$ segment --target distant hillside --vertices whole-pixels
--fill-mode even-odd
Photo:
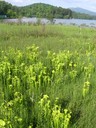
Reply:
[[[43,18],[52,19],[54,18],[67,19],[73,18],[76,19],[74,18],[79,19],[96,19],[96,16],[91,15],[87,14],[79,13],[76,12],[71,10],[72,9],[67,9],[60,7],[53,6],[48,4],[41,3],[37,3],[30,5],[22,7],[13,6],[13,5],[9,3],[4,1],[0,1],[0,18],[6,17],[7,18],[16,18],[21,17],[19,18],[24,17],[32,17]]]
[[[72,11],[69,9],[67,9],[60,7],[53,6],[48,4],[40,3],[35,3],[37,4],[28,5],[30,6],[21,7],[20,10],[21,15],[29,17],[34,17],[32,16],[38,17],[40,17],[43,18],[41,17],[46,18],[72,18]]]
[[[63,18],[67,19],[69,18],[84,19],[96,19],[96,16],[91,15],[83,13],[79,13],[71,10],[72,9],[67,9],[60,7],[53,6],[48,4],[40,3],[36,3],[28,6],[22,7],[19,9],[22,10],[18,12],[22,13],[20,14],[28,17],[34,17],[32,16],[39,17],[47,18],[51,19],[54,18],[58,18],[65,19]]]
[[[72,11],[70,9],[66,9],[61,7],[58,7],[47,4],[42,3],[38,3],[30,5],[25,6],[23,7],[19,7],[13,6],[7,2],[3,1],[0,1],[0,15],[5,15],[9,18],[20,17],[31,17],[46,18],[50,19],[55,18],[60,18],[64,19],[62,18],[68,18],[66,19],[72,18]]]
[[[77,8],[79,7],[75,8],[70,8],[72,11],[80,13],[84,13],[90,15],[96,16],[96,12],[94,12],[81,8]]]

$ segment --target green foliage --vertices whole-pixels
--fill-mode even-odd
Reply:
[[[46,4],[41,3],[37,3],[35,4],[22,7],[19,7],[11,5],[11,4],[4,1],[0,1],[0,19],[8,17],[8,18],[12,18],[27,17],[33,17],[42,18],[46,18],[50,20],[53,20],[53,18],[70,19],[68,18],[84,19],[96,19],[96,16],[91,16],[87,14],[84,14],[73,12],[69,9],[61,8],[63,7],[58,7]]]
[[[5,124],[5,122],[4,121],[0,119],[0,128],[4,128]]]
[[[39,18],[43,18],[41,17],[50,19],[57,18],[71,18],[72,16],[72,11],[69,9],[64,9],[60,7],[58,8],[59,7],[50,6],[52,5],[42,4],[40,3],[27,6],[23,7],[17,7],[13,6],[10,4],[4,1],[0,1],[0,15],[5,15],[10,18],[22,16],[23,18],[23,16],[30,17],[34,17],[34,16]]]
[[[8,9],[7,14],[8,17],[11,18],[16,17],[16,12],[15,12],[10,9]]]
[[[83,97],[85,97],[89,92],[90,87],[90,83],[91,82],[87,81],[85,83],[84,81],[83,92]]]
[[[58,101],[56,100],[54,105],[52,109],[50,101],[48,98],[50,98],[46,95],[42,96],[44,97],[39,101],[40,111],[39,109],[40,114],[39,112],[39,118],[38,123],[39,121],[38,127],[42,127],[43,128],[44,126],[48,127],[57,128],[68,128],[68,127],[70,120],[71,116],[71,112],[67,112],[69,111],[66,109],[64,109],[64,112],[61,112],[61,107],[55,103]],[[43,127],[42,125],[43,122]]]
[[[54,128],[91,128],[96,127],[96,116],[95,111],[96,105],[96,101],[95,97],[96,93],[96,78],[95,80],[96,74],[96,48],[95,41],[96,43],[95,34],[95,29],[91,28],[84,28],[72,26],[52,25],[45,25],[19,24],[6,24],[2,23],[0,26],[0,88],[0,127],[3,128]]]
[[[82,13],[72,12],[72,15],[74,19],[92,19],[90,20],[96,19],[96,16],[91,15]]]
[[[70,9],[66,9],[59,7],[60,8],[51,5],[40,3],[36,3],[38,4],[35,4],[23,7],[20,8],[21,12],[21,15],[24,16],[32,17],[45,18],[51,19],[56,18],[71,18],[72,16],[72,11]]]
[[[4,1],[0,1],[0,18],[7,18],[8,17],[9,18],[17,17],[17,15],[16,10],[18,9],[15,10],[16,7],[13,6],[9,3]],[[6,16],[6,17],[2,17],[5,16]]]
[[[6,15],[8,8],[9,10],[12,6],[12,5],[4,1],[0,1],[0,15]]]

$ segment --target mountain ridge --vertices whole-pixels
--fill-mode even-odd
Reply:
[[[71,7],[70,9],[75,12],[80,13],[84,13],[90,15],[96,16],[96,12],[88,10],[83,8],[77,7],[75,8]]]

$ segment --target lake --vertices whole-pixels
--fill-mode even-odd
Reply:
[[[62,24],[67,25],[73,25],[84,26],[88,27],[86,26],[91,27],[96,27],[96,20],[91,20],[77,19],[53,19],[53,21],[51,21],[45,18],[40,19],[36,18],[25,18],[27,17],[20,19],[5,19],[4,22],[15,22],[30,23],[34,23],[41,22],[43,24],[48,24],[52,23],[56,24],[60,24],[64,25]]]

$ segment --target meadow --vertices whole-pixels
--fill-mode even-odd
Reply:
[[[96,128],[96,113],[95,111],[96,107],[96,29],[92,28],[76,26],[54,25],[46,25],[30,24],[0,23],[0,128]]]

